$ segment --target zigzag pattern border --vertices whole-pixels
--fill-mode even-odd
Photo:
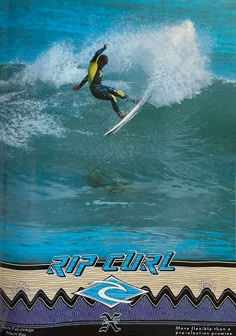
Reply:
[[[168,286],[163,287],[160,291],[157,296],[153,295],[149,287],[145,286],[141,288],[148,291],[148,293],[136,298],[130,306],[134,306],[139,302],[142,297],[146,296],[149,300],[152,305],[157,306],[163,297],[166,296],[170,299],[172,305],[176,307],[181,302],[184,297],[188,298],[190,303],[195,306],[199,306],[202,301],[205,297],[209,298],[217,310],[228,297],[236,306],[236,294],[229,288],[225,289],[221,296],[217,299],[213,292],[208,288],[204,288],[199,296],[197,297],[194,296],[190,288],[186,286],[182,288],[182,289],[176,297]],[[3,299],[10,309],[14,309],[15,305],[20,301],[23,301],[28,310],[32,309],[39,299],[44,302],[49,309],[53,309],[53,308],[57,301],[61,298],[69,307],[73,307],[79,299],[81,299],[91,306],[95,305],[97,301],[75,295],[71,299],[67,294],[62,287],[55,295],[51,301],[44,292],[40,289],[31,301],[29,300],[27,294],[23,291],[21,289],[11,301],[2,289],[0,289],[0,297]],[[79,290],[85,289],[80,287]]]

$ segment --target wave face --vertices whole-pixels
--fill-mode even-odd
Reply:
[[[90,253],[96,245],[96,252],[103,257],[111,252],[134,249],[144,252],[175,250],[179,259],[212,259],[231,260],[234,247],[235,170],[235,108],[236,86],[232,76],[217,76],[212,59],[219,54],[211,52],[215,42],[209,34],[198,30],[194,22],[188,19],[171,22],[148,23],[138,24],[135,20],[131,26],[125,16],[116,30],[110,23],[121,9],[104,6],[102,13],[112,13],[105,29],[101,29],[95,38],[91,32],[86,35],[80,30],[80,48],[72,39],[60,41],[54,37],[48,47],[41,50],[33,49],[30,60],[5,62],[0,65],[1,112],[0,116],[2,189],[4,194],[1,219],[4,231],[7,226],[7,238],[3,259],[10,261],[33,261],[48,262],[53,254],[64,253]],[[93,54],[105,41],[110,44],[106,52],[109,58],[109,64],[104,70],[104,83],[123,90],[131,97],[147,96],[147,102],[141,109],[139,114],[115,135],[107,138],[102,135],[118,120],[109,103],[96,100],[86,87],[77,92],[71,91],[71,86],[80,81],[86,73],[87,65]],[[119,100],[122,110],[127,110],[132,106]],[[141,11],[141,5],[138,1],[136,11]]]

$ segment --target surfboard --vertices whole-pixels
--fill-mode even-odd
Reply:
[[[137,114],[139,110],[145,103],[145,99],[143,97],[128,113],[123,119],[112,128],[103,135],[106,136],[116,133],[119,130],[129,121]]]

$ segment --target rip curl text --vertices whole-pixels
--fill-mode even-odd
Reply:
[[[101,261],[103,264],[101,269],[105,272],[114,272],[121,271],[128,272],[132,271],[133,272],[138,271],[149,272],[153,275],[159,275],[159,272],[164,271],[175,271],[175,268],[171,263],[175,254],[175,251],[169,251],[164,254],[158,253],[152,253],[148,254],[138,253],[135,251],[130,251],[126,254],[122,253],[115,253],[111,254],[107,257],[105,261]],[[68,274],[73,274],[73,276],[81,276],[86,268],[95,266],[99,260],[99,256],[92,254],[90,255],[59,256],[55,256],[52,260],[52,262],[47,271],[49,275],[53,274],[59,277],[64,277]]]

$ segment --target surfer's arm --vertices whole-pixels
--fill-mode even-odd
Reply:
[[[80,89],[88,80],[88,75],[86,75],[79,85],[80,85]]]
[[[88,75],[86,75],[82,81],[81,81],[79,85],[74,86],[74,87],[71,89],[75,91],[81,89],[79,88],[83,88],[82,87],[88,80]]]
[[[95,54],[91,60],[91,62],[96,62],[98,57],[107,49],[108,44],[104,44],[104,47],[98,50],[97,50]]]

